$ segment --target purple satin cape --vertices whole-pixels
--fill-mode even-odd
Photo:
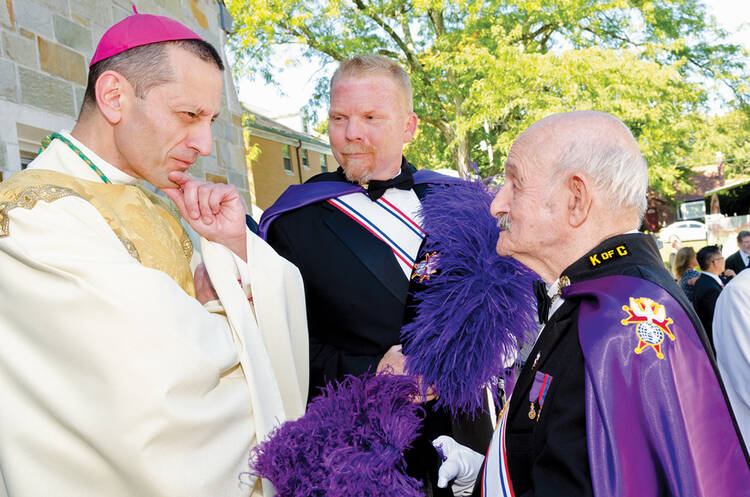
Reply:
[[[362,186],[342,181],[321,181],[289,186],[275,203],[264,212],[259,223],[258,234],[262,239],[267,240],[267,235],[270,224],[277,218],[284,213],[321,201],[356,192],[366,192]],[[451,184],[462,180],[428,170],[417,170],[413,176],[415,185],[420,184]]]
[[[669,293],[654,283],[628,276],[612,276],[574,284],[564,289],[564,298],[583,298],[579,316],[579,338],[585,361],[585,389],[588,450],[595,496],[633,497],[665,495],[689,497],[704,496],[750,496],[750,470],[746,454],[716,372],[698,335],[684,309]],[[675,340],[664,334],[660,347],[664,358],[659,358],[654,347],[646,345],[639,355],[634,351],[642,344],[641,335],[654,344],[659,340],[657,328],[647,325],[637,332],[638,323],[622,324],[630,316],[624,306],[632,307],[631,299],[647,298],[665,307],[666,314],[673,322],[667,325]]]

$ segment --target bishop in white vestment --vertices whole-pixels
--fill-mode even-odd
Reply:
[[[302,285],[298,270],[248,230],[242,258],[222,244],[201,239],[202,258],[219,299],[202,305],[196,298],[191,265],[192,247],[179,222],[157,201],[135,185],[137,178],[102,156],[123,158],[97,141],[112,130],[122,138],[122,129],[115,129],[139,102],[124,76],[111,70],[97,81],[96,105],[123,110],[123,115],[109,116],[99,135],[82,131],[97,147],[76,138],[76,131],[58,133],[27,170],[13,175],[0,185],[0,496],[20,497],[145,496],[174,497],[273,496],[273,487],[247,474],[250,449],[280,423],[303,414],[308,380],[306,321]],[[210,128],[210,117],[171,128],[187,131],[183,143],[172,150],[192,150],[191,136]],[[179,47],[166,49],[173,64],[184,55]],[[159,16],[141,16],[132,23],[149,23]],[[106,84],[112,83],[112,101],[105,103]],[[192,91],[195,87],[180,80],[179,65],[173,77]],[[198,60],[190,66],[197,73],[205,62]],[[193,180],[184,180],[185,193]],[[213,194],[217,185],[204,185]],[[185,206],[200,201],[185,199]]]

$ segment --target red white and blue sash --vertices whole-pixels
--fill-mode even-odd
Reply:
[[[417,218],[420,201],[414,192],[410,190],[389,189],[376,201],[372,201],[365,194],[357,192],[326,200],[331,204],[351,218],[391,248],[397,261],[407,277],[411,276],[416,257],[425,235]]]
[[[513,497],[515,496],[509,474],[505,435],[510,401],[509,397],[500,415],[500,420],[491,440],[486,457],[484,472],[482,478],[481,497]]]

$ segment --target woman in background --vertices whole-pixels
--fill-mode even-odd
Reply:
[[[695,268],[698,264],[695,250],[691,247],[682,247],[677,253],[674,260],[673,273],[675,279],[679,282],[680,286],[691,302],[693,302],[694,285],[700,274]]]

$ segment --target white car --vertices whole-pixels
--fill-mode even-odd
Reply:
[[[659,236],[660,240],[666,244],[668,243],[697,240],[707,240],[707,230],[705,224],[692,220],[686,221],[679,221],[671,224],[665,227],[660,231]]]

